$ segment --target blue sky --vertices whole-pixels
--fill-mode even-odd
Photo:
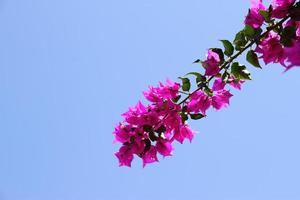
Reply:
[[[193,142],[175,146],[174,156],[162,159],[159,164],[150,165],[143,169],[140,160],[135,159],[132,168],[119,168],[117,161],[113,154],[120,146],[112,144],[114,127],[121,119],[120,114],[143,97],[141,92],[149,86],[167,78],[173,79],[187,72],[198,70],[199,66],[190,64],[198,58],[203,58],[208,48],[220,46],[219,39],[232,39],[235,32],[242,28],[242,21],[249,5],[248,1],[203,1],[195,0],[181,1],[177,0],[153,1],[53,0],[0,0],[0,96],[0,200],[136,200],[140,199],[175,200],[187,199],[220,200],[300,200],[299,121],[300,83],[299,79],[300,69],[294,69],[283,75],[283,68],[277,65],[266,66],[263,70],[251,69],[254,80],[245,84],[242,92],[235,91],[229,108],[219,112],[211,111],[207,119],[191,124],[192,128],[199,132]]]

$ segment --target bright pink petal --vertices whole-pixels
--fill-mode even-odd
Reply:
[[[287,70],[291,69],[293,67],[298,66],[299,68],[300,64],[300,41],[295,41],[294,46],[287,48],[285,48],[285,51],[287,59],[286,61],[289,63],[287,67]]]
[[[220,62],[220,58],[219,55],[210,49],[208,51],[207,58],[203,63],[203,64],[205,68],[205,75],[208,76],[212,76],[218,74],[220,70],[219,66]]]
[[[229,91],[225,90],[220,90],[222,91],[218,91],[212,98],[212,105],[215,109],[219,110],[224,107],[227,107],[229,104],[229,99],[233,96]]]
[[[273,0],[272,2],[272,6],[273,10],[271,16],[274,18],[280,18],[278,19],[286,17],[288,14],[288,10],[290,5],[291,5],[296,1],[294,0]]]
[[[212,90],[215,91],[221,90],[224,89],[224,88],[226,84],[221,78],[217,78],[214,82]]]
[[[143,160],[143,166],[144,168],[147,164],[155,162],[158,162],[157,156],[157,152],[156,147],[152,146],[151,146],[149,150],[144,154],[142,158]]]
[[[191,130],[189,126],[185,124],[186,125],[183,125],[175,132],[174,136],[177,141],[181,143],[183,143],[184,140],[187,139],[191,142],[194,136],[194,132]]]
[[[156,148],[158,152],[159,153],[164,156],[171,156],[172,154],[173,148],[171,142],[170,142],[166,140],[159,139],[156,144]]]
[[[205,115],[207,110],[208,110],[211,105],[211,98],[202,92],[203,91],[199,91],[191,95],[191,99],[189,103],[187,104],[188,110],[189,112],[193,112],[198,113],[200,112]]]
[[[126,166],[131,167],[131,163],[133,159],[133,154],[131,152],[130,148],[127,146],[122,146],[119,150],[119,151],[115,153],[116,156],[119,160],[119,166]]]
[[[113,134],[115,135],[115,139],[114,142],[117,142],[124,143],[129,141],[131,135],[130,135],[128,130],[126,130],[126,127],[124,125],[120,124],[118,124],[115,128],[115,130]]]
[[[275,63],[281,63],[283,66],[283,63],[286,57],[285,54],[283,45],[280,42],[280,37],[276,32],[272,31],[270,31],[269,35],[260,42],[255,51],[258,53],[262,54],[262,57],[266,65],[272,62]]]
[[[245,24],[257,29],[261,27],[264,21],[264,18],[260,15],[259,11],[261,10],[265,10],[265,9],[264,5],[263,5],[261,0],[252,0],[251,3],[251,9],[250,9],[248,14],[245,19]]]

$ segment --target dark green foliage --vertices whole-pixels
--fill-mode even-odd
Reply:
[[[199,114],[190,114],[191,119],[196,120],[202,119],[204,116],[205,115]]]
[[[224,49],[224,54],[229,57],[234,53],[234,48],[231,42],[227,40],[221,40],[221,41],[223,44],[225,51]]]
[[[293,39],[297,38],[296,37],[296,27],[294,26],[289,26],[287,27],[286,27],[282,30],[281,35],[280,41],[284,46],[288,47],[293,46]]]
[[[248,51],[248,52],[246,56],[247,61],[254,66],[258,68],[261,68],[261,66],[260,66],[257,54],[252,50]]]
[[[220,64],[222,64],[224,61],[224,54],[222,49],[218,48],[211,48],[211,50],[219,55],[220,60]]]
[[[203,82],[207,81],[206,80],[206,77],[201,74],[197,72],[191,72],[189,73],[188,73],[184,76],[192,75],[196,76],[196,82],[197,84]]]
[[[249,71],[248,71],[244,65],[240,65],[238,62],[234,62],[231,67],[231,72],[235,77],[236,78],[240,80],[251,80],[251,76]]]
[[[239,32],[236,34],[233,44],[234,43],[236,51],[237,50],[241,50],[247,43],[247,41],[243,30]]]
[[[187,78],[180,77],[178,78],[182,80],[182,90],[185,91],[189,91],[191,86],[190,80]]]

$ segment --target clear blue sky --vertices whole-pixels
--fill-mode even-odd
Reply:
[[[249,4],[247,0],[235,1],[216,0],[210,1],[190,0],[186,1],[172,0],[134,0],[124,1],[84,0],[0,0],[0,96],[0,200],[168,200],[254,200],[300,200],[300,162],[299,158],[300,144],[299,118],[300,86],[300,69],[294,69],[282,75],[283,68],[277,65],[270,65],[261,70],[252,69],[254,80],[244,85],[242,92],[234,92],[230,108],[218,112],[212,111],[207,119],[192,124],[192,128],[199,131],[192,144],[176,145],[174,156],[163,159],[159,164],[150,165],[143,169],[140,160],[136,159],[132,168],[119,168],[117,161],[113,154],[120,146],[112,144],[113,137],[112,132],[116,123],[121,120],[120,114],[127,110],[128,106],[135,104],[142,96],[141,92],[149,85],[199,69],[196,65],[191,64],[195,59],[204,57],[208,47],[219,46],[219,39],[232,39],[235,33],[240,29]]]

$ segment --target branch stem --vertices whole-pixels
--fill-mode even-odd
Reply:
[[[265,37],[269,34],[269,32],[273,30],[277,27],[281,25],[287,20],[291,17],[289,16],[286,17],[282,19],[277,23],[272,26],[268,27],[266,31],[258,36],[257,38],[251,40],[249,44],[248,44],[240,50],[234,55],[224,62],[220,67],[220,71],[224,69],[228,69],[230,63],[233,61],[242,54],[249,48],[253,46],[252,45],[259,41],[261,39]],[[181,101],[178,104],[180,105],[186,102],[190,97],[192,95],[203,88],[204,87],[200,86]],[[207,84],[216,76],[212,76],[207,79],[206,84]]]

